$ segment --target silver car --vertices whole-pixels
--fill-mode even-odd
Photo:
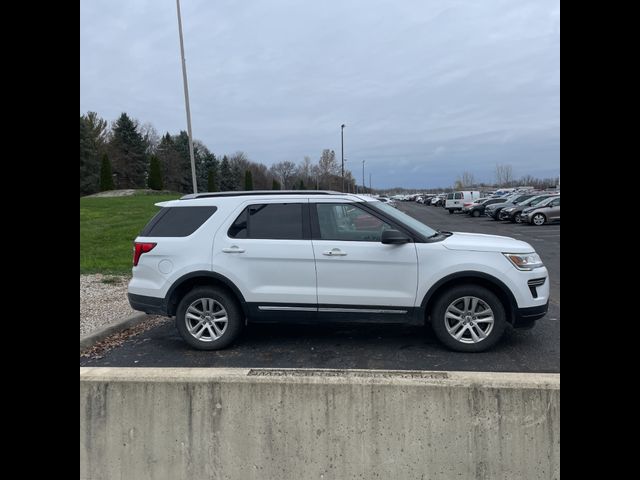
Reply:
[[[553,221],[560,221],[560,196],[556,197],[551,197],[547,200],[542,202],[536,206],[525,209],[521,214],[522,221],[538,226],[540,226]]]

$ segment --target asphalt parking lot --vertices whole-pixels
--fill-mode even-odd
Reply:
[[[80,357],[80,366],[144,367],[333,368],[526,372],[560,372],[560,224],[552,224],[539,227],[498,222],[486,217],[473,218],[460,214],[451,215],[443,208],[426,206],[412,202],[400,202],[398,208],[437,229],[510,236],[530,243],[541,256],[550,273],[551,298],[549,312],[530,330],[507,330],[501,342],[489,352],[470,354],[449,351],[440,345],[429,327],[389,325],[329,325],[317,326],[282,324],[250,325],[235,345],[223,351],[207,352],[193,350],[183,342],[171,320],[127,340],[121,345],[96,357]]]

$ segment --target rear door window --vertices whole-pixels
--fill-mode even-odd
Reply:
[[[153,217],[140,234],[140,236],[147,237],[185,237],[191,235],[209,219],[218,208],[214,206],[190,206],[188,207],[164,207]]]
[[[293,240],[304,238],[303,213],[303,204],[291,203],[287,204],[263,204],[251,205],[244,209],[229,229],[228,236],[232,238],[273,239]]]

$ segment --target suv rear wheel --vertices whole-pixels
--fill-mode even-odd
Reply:
[[[176,315],[176,326],[183,339],[192,347],[203,350],[215,350],[224,348],[231,344],[240,333],[242,326],[242,313],[234,297],[226,291],[215,287],[196,287],[183,297],[177,308]]]
[[[503,333],[506,325],[505,312],[503,305],[496,295],[484,287],[470,284],[455,287],[448,291],[438,298],[432,311],[432,327],[439,340],[450,349],[463,352],[481,352],[493,347],[499,340]]]

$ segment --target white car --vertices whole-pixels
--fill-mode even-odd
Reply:
[[[464,203],[472,203],[480,198],[480,191],[458,191],[447,194],[445,203],[445,207],[451,215],[456,211],[462,211]]]
[[[161,208],[135,240],[132,275],[127,291],[132,308],[148,313],[175,316],[177,329],[190,346],[211,351],[229,346],[246,323],[279,320],[350,321],[430,323],[440,341],[451,349],[467,352],[483,351],[496,344],[507,326],[530,327],[547,312],[549,299],[548,271],[530,244],[503,236],[437,231],[387,204],[370,197],[319,191],[257,191],[196,194],[157,204]]]

